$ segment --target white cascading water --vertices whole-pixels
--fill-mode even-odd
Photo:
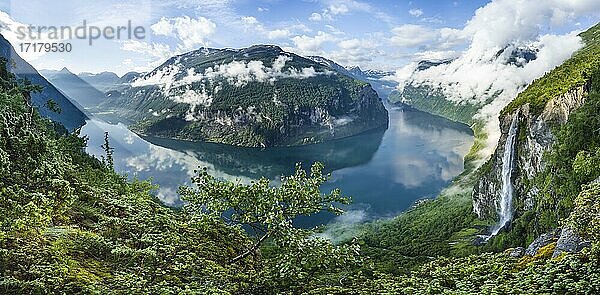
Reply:
[[[494,236],[512,219],[513,211],[512,205],[513,197],[512,171],[514,167],[515,147],[518,125],[518,115],[515,115],[511,123],[508,136],[505,142],[502,167],[502,192],[500,201],[499,220],[498,224],[493,229],[490,237]]]

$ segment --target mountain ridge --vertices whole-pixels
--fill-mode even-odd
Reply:
[[[29,80],[32,84],[42,86],[42,92],[31,93],[32,103],[38,110],[41,115],[61,124],[69,130],[73,130],[84,125],[88,118],[86,114],[77,107],[75,103],[66,96],[61,93],[57,88],[40,75],[36,69],[18,55],[11,43],[0,33],[0,56],[8,60],[8,66],[10,71],[17,75],[19,78]],[[61,111],[57,112],[48,108],[48,101],[53,100]]]
[[[163,64],[136,80],[121,97],[109,101],[100,107],[114,110],[124,117],[137,122],[131,129],[144,135],[192,140],[212,141],[236,145],[253,146],[300,145],[353,135],[368,130],[387,126],[387,113],[382,102],[370,85],[327,66],[297,55],[283,51],[280,47],[271,45],[255,45],[247,48],[237,49],[219,49],[203,48],[169,58]]]

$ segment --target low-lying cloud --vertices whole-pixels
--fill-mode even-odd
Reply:
[[[285,68],[287,63],[294,58],[288,55],[279,55],[270,66],[265,66],[263,62],[255,60],[247,61],[232,61],[226,64],[219,64],[208,68],[201,72],[197,72],[194,68],[183,69],[178,61],[159,70],[152,74],[132,82],[132,87],[159,86],[165,96],[179,103],[185,103],[191,106],[190,113],[185,117],[189,120],[195,120],[194,112],[199,105],[210,106],[213,99],[210,93],[217,93],[222,89],[224,81],[236,87],[242,87],[252,82],[274,83],[276,80],[286,78],[305,79],[321,75],[329,75],[334,73],[328,70],[318,71],[312,66],[299,69],[292,67]]]
[[[578,1],[552,0],[542,6],[539,1],[525,0],[514,1],[504,0],[496,0],[477,10],[472,19],[461,29],[446,33],[456,38],[469,38],[470,44],[456,59],[449,63],[440,65],[421,71],[415,71],[416,63],[410,64],[398,70],[392,79],[398,82],[400,91],[409,83],[432,86],[442,91],[447,99],[459,103],[482,103],[496,95],[495,99],[480,110],[476,117],[487,121],[487,130],[489,135],[488,148],[485,152],[487,156],[493,151],[500,135],[497,117],[500,111],[535,79],[543,75],[562,63],[583,46],[581,38],[574,32],[562,35],[543,34],[544,28],[558,26],[600,9],[600,1]],[[528,48],[537,51],[535,59],[518,65],[507,61],[508,55],[515,48]],[[498,54],[504,51],[508,54]]]

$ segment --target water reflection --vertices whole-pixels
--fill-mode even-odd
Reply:
[[[295,147],[253,148],[236,147],[232,146],[212,143],[189,142],[169,139],[146,137],[144,139],[154,145],[181,152],[193,156],[200,161],[210,163],[226,173],[256,179],[262,177],[266,177],[270,179],[275,179],[282,175],[288,175],[294,172],[294,163],[303,163],[306,167],[317,161],[324,163],[328,172],[350,167],[362,165],[371,161],[382,141],[386,129],[381,129],[368,132],[354,137],[341,139],[319,144]]]
[[[88,152],[98,156],[102,155],[103,132],[108,130],[115,152],[114,157],[116,170],[144,179],[150,178],[161,187],[155,194],[168,205],[179,205],[180,201],[176,192],[179,185],[188,184],[194,170],[199,167],[206,167],[210,173],[218,178],[246,182],[264,176],[270,179],[277,179],[280,175],[292,173],[296,162],[303,162],[305,167],[316,161],[324,162],[327,170],[332,172],[333,180],[322,188],[328,190],[339,186],[344,194],[352,196],[353,204],[348,208],[353,214],[340,218],[349,222],[360,221],[375,217],[394,215],[407,208],[417,199],[434,196],[463,170],[463,158],[472,143],[472,133],[467,126],[414,110],[390,109],[390,124],[388,130],[378,130],[352,137],[320,144],[298,147],[260,149],[235,147],[211,143],[199,143],[157,138],[142,138],[131,132],[122,124],[109,124],[99,120],[90,120],[81,132],[89,137]],[[311,226],[329,221],[334,217],[324,214],[300,219],[296,222],[302,226]]]

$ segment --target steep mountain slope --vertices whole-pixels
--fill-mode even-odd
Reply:
[[[387,99],[394,104],[405,103],[417,109],[448,118],[452,120],[464,123],[470,125],[474,123],[474,117],[477,112],[486,102],[474,104],[470,103],[463,103],[455,102],[447,98],[441,89],[436,88],[426,84],[422,84],[412,80],[408,80],[401,90],[393,91]],[[450,63],[452,59],[444,60],[425,60],[418,62],[414,69],[415,73],[427,70],[433,67]],[[491,97],[487,102],[492,99]]]
[[[87,109],[94,107],[101,103],[105,97],[104,93],[95,88],[71,72],[66,68],[61,69],[63,70],[57,71],[42,70],[39,72],[63,93]]]
[[[60,123],[68,129],[72,130],[85,124],[87,117],[78,107],[43,77],[28,63],[19,56],[9,42],[0,34],[0,57],[7,59],[10,71],[17,75],[18,78],[29,80],[32,84],[41,86],[43,88],[41,92],[31,93],[32,104],[36,107],[41,115],[55,121]],[[48,104],[50,100],[54,101],[60,110],[60,112],[53,111]]]
[[[369,84],[362,82],[332,68],[284,51],[275,46],[253,46],[245,49],[202,49],[171,58],[158,68],[138,79],[120,96],[106,102],[98,109],[115,111],[119,116],[138,122],[131,128],[140,134],[191,140],[211,141],[244,146],[276,146],[308,144],[352,135],[387,125],[387,112],[378,96]]]
[[[515,219],[507,225],[509,240],[521,242],[532,239],[538,235],[556,228],[564,218],[568,217],[573,208],[575,198],[581,192],[581,187],[600,176],[597,165],[598,151],[600,144],[600,123],[598,115],[600,111],[600,24],[580,34],[586,45],[563,64],[533,83],[503,110],[500,118],[502,134],[498,147],[490,160],[483,168],[483,175],[476,186],[473,195],[474,212],[481,218],[496,220],[498,207],[503,197],[501,179],[504,172],[512,172],[511,184],[514,188],[514,193],[511,197]],[[518,136],[513,150],[505,150],[505,144],[512,120],[516,120]],[[514,154],[514,164],[511,171],[507,171],[502,159],[503,155],[509,153]]]

